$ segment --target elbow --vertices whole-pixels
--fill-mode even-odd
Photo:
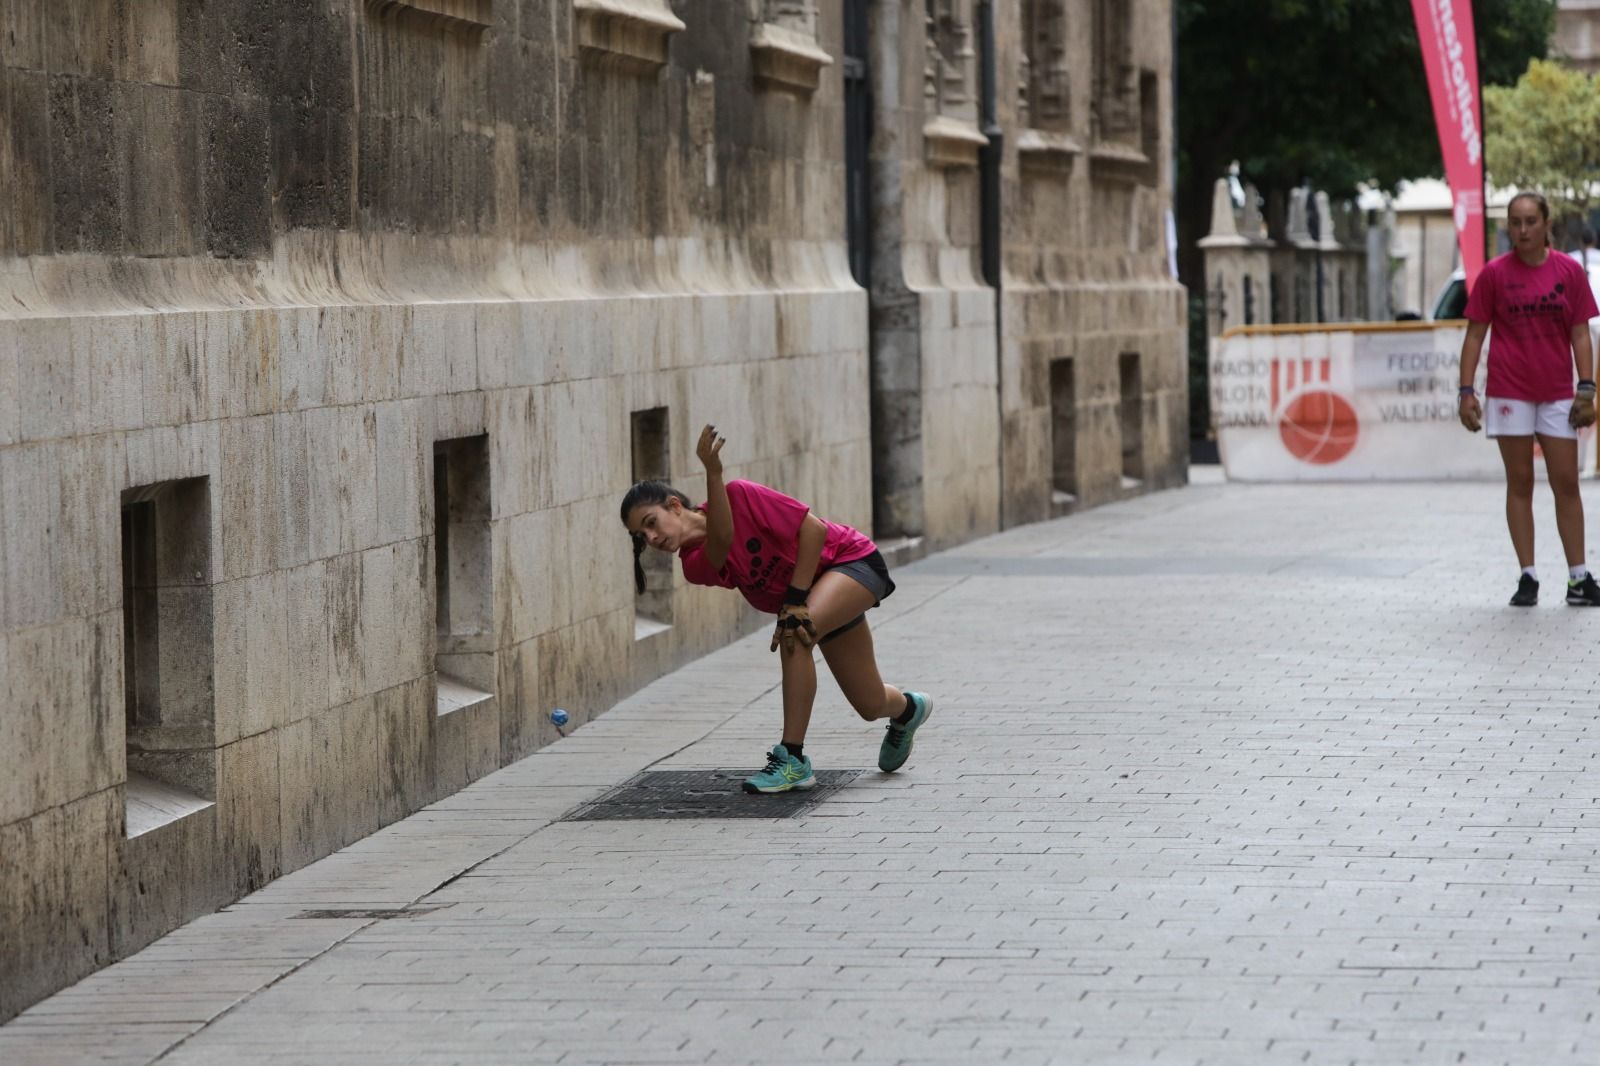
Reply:
[[[813,515],[807,515],[797,539],[801,553],[814,553],[819,557],[826,542],[827,534],[827,526]]]

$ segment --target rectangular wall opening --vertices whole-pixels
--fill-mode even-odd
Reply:
[[[1077,429],[1074,360],[1067,358],[1050,362],[1050,398],[1052,454],[1052,504],[1056,507],[1069,507],[1076,503],[1078,491],[1076,453]]]
[[[668,553],[646,549],[640,560],[645,573],[645,590],[635,597],[635,639],[643,639],[663,631],[672,625],[673,557]],[[670,483],[669,412],[665,406],[632,412],[631,430],[632,481],[656,480]]]
[[[490,450],[487,434],[434,443],[434,557],[436,642],[435,665],[437,679],[436,710],[441,716],[490,700],[495,686],[492,580]]]
[[[132,838],[210,806],[215,796],[215,722],[209,486],[206,477],[145,485],[122,492],[120,517],[126,784],[124,832]]]
[[[1124,487],[1135,487],[1144,479],[1143,441],[1144,421],[1143,412],[1144,408],[1141,369],[1141,356],[1137,353],[1122,353],[1119,357],[1121,450],[1122,454],[1122,478]]]
[[[1143,182],[1148,185],[1158,185],[1162,156],[1160,118],[1160,84],[1158,74],[1151,70],[1140,70],[1138,83],[1140,98],[1139,104],[1140,150],[1147,160]]]

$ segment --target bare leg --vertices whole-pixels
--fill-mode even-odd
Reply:
[[[782,661],[783,743],[795,745],[803,744],[809,724],[817,687],[815,664],[810,650],[797,647],[791,652],[780,646],[779,653]]]
[[[1538,440],[1543,451],[1549,484],[1554,495],[1558,529],[1569,568],[1585,563],[1584,515],[1578,475],[1578,441],[1571,439],[1539,435]]]
[[[864,622],[822,647],[824,658],[847,699],[862,719],[871,721],[898,716],[905,710],[905,697],[901,690],[882,681],[875,659],[873,641],[869,625]]]
[[[1506,473],[1506,517],[1508,528],[1519,565],[1524,568],[1534,566],[1534,539],[1535,531],[1532,504],[1534,479],[1533,462],[1533,436],[1523,437],[1501,437],[1497,439]]]
[[[787,744],[802,744],[807,731],[816,693],[816,676],[813,649],[797,647],[791,652],[780,647],[779,653],[782,659],[784,728],[782,739]],[[872,594],[858,582],[841,573],[825,573],[816,579],[809,593],[807,606],[819,638],[870,608],[874,602]],[[829,649],[855,635],[853,630],[825,647],[824,654],[832,661]],[[856,629],[865,630],[864,624]]]

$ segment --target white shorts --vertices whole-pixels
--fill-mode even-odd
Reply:
[[[1486,435],[1491,438],[1500,437],[1519,437],[1541,435],[1558,438],[1576,439],[1577,431],[1568,424],[1568,415],[1572,403],[1571,399],[1540,403],[1515,399],[1487,397],[1483,401]]]

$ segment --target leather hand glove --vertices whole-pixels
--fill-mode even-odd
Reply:
[[[1592,384],[1579,384],[1568,417],[1569,425],[1577,430],[1593,425],[1596,421],[1596,387]]]
[[[1470,431],[1475,433],[1482,429],[1482,406],[1475,394],[1467,393],[1462,395],[1459,402],[1458,415],[1463,426]]]
[[[781,644],[786,654],[790,654],[798,648],[811,649],[816,642],[816,630],[805,605],[786,604],[781,607],[769,650],[776,652]]]

